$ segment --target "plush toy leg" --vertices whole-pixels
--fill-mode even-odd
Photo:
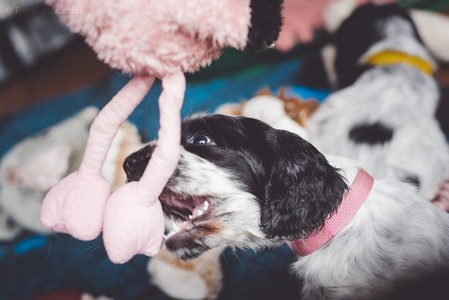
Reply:
[[[100,233],[102,228],[105,205],[111,191],[110,185],[101,174],[103,164],[113,140],[119,127],[127,118],[148,92],[155,78],[145,77],[135,77],[102,109],[92,124],[84,156],[79,170],[69,175],[53,187],[48,193],[44,200],[41,212],[41,220],[44,225],[55,231],[71,234],[72,236],[81,240],[90,240],[96,238]]]
[[[158,198],[177,165],[180,153],[180,113],[185,91],[185,79],[183,74],[179,73],[162,79],[163,91],[159,99],[160,117],[160,127],[157,146],[147,167],[144,174],[139,182],[131,182],[123,186],[111,195],[108,201],[105,213],[103,235],[105,245],[109,258],[116,263],[123,263],[129,260],[136,254],[143,254],[152,256],[159,252],[163,242],[164,224],[164,218],[161,206]]]

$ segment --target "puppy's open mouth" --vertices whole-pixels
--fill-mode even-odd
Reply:
[[[167,249],[181,259],[186,260],[199,256],[211,247],[205,242],[210,235],[217,234],[220,229],[213,220],[214,203],[211,196],[197,196],[175,193],[166,187],[159,197],[164,214],[178,220],[183,221],[181,225],[179,222],[173,223],[173,231],[168,234],[165,238],[165,245]]]
[[[159,197],[164,213],[168,215],[177,219],[184,221],[182,229],[188,229],[194,226],[195,222],[197,222],[206,219],[209,214],[211,209],[211,205],[208,197],[204,196],[181,195],[173,192],[167,189],[165,189]]]

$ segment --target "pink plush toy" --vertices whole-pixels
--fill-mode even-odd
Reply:
[[[206,65],[219,56],[223,47],[233,47],[239,49],[260,49],[276,41],[281,22],[280,12],[282,0],[123,0],[47,0],[71,30],[85,36],[87,42],[98,53],[98,57],[113,67],[135,76],[102,110],[92,125],[83,159],[79,170],[69,175],[51,189],[43,203],[41,221],[53,230],[70,234],[80,240],[90,240],[96,238],[103,228],[103,237],[106,249],[111,260],[116,263],[124,263],[137,253],[153,256],[158,252],[163,241],[164,218],[158,197],[175,168],[180,154],[180,114],[185,88],[184,72],[193,72]],[[103,164],[117,130],[150,90],[156,77],[162,80],[163,91],[159,98],[160,124],[158,144],[140,182],[130,182],[112,194],[110,186],[101,174]]]
[[[279,38],[276,42],[276,48],[281,51],[287,51],[294,47],[297,42],[311,42],[315,30],[323,25],[324,17],[324,13],[328,8],[329,5],[334,5],[339,6],[340,2],[342,2],[342,10],[336,9],[332,10],[333,12],[341,14],[349,14],[352,10],[347,9],[352,5],[348,5],[348,0],[284,0],[284,7],[282,12],[283,18],[283,26]],[[353,6],[365,4],[369,2],[380,3],[387,3],[396,2],[396,0],[349,0]],[[343,19],[348,15],[339,17],[339,19]]]

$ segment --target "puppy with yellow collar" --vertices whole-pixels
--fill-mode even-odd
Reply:
[[[324,153],[356,159],[368,172],[378,178],[393,177],[414,185],[421,195],[444,209],[449,207],[449,194],[437,192],[449,175],[449,149],[444,135],[435,118],[435,114],[440,96],[439,86],[433,76],[436,69],[434,58],[444,58],[445,44],[449,46],[449,34],[437,35],[441,40],[437,48],[430,37],[429,31],[439,32],[442,22],[449,26],[449,22],[438,15],[425,12],[410,12],[395,5],[368,5],[358,8],[336,29],[332,46],[328,46],[324,52],[328,56],[325,65],[331,80],[338,91],[331,94],[310,119],[308,124],[310,141]],[[436,21],[434,27],[429,21],[433,15]]]

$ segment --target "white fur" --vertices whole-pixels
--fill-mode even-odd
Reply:
[[[373,188],[366,201],[350,222],[326,245],[308,256],[299,258],[292,266],[292,271],[304,280],[301,299],[328,299],[355,300],[381,296],[411,279],[443,267],[449,267],[449,215],[430,203],[423,200],[410,185],[391,179],[375,180]],[[195,195],[210,195],[213,207],[210,217],[210,222],[220,222],[221,230],[218,236],[210,235],[207,241],[211,247],[226,246],[258,249],[262,247],[275,245],[278,241],[267,240],[258,225],[260,220],[260,208],[254,196],[244,191],[230,173],[210,162],[186,151],[183,151],[176,176],[169,181],[167,187],[176,192]],[[358,165],[352,160],[327,155],[329,163],[340,170],[345,180],[351,185],[357,173]],[[222,216],[229,216],[224,222]]]
[[[332,239],[330,243],[308,256],[301,258],[292,266],[292,271],[305,278],[303,292],[305,299],[366,299],[373,296],[379,296],[393,288],[405,283],[409,280],[432,271],[449,266],[449,215],[433,205],[423,200],[413,189],[410,185],[398,182],[393,179],[375,180],[373,188],[365,203],[350,222]],[[349,168],[352,175],[348,179],[349,184],[353,181],[355,164],[349,160],[339,159],[328,157],[331,164],[342,169],[347,173]]]
[[[323,16],[324,25],[329,32],[335,32],[341,24],[352,12],[357,6],[357,0],[335,0],[331,1],[326,10],[324,11]]]
[[[229,172],[204,159],[189,152],[182,148],[180,160],[183,166],[178,165],[179,176],[172,177],[167,184],[173,192],[180,194],[201,195],[207,195],[212,203],[213,211],[223,215],[230,214],[232,217],[220,221],[219,225],[221,229],[220,236],[220,241],[226,241],[230,246],[241,248],[257,248],[271,245],[272,242],[265,240],[264,244],[264,235],[259,229],[260,207],[254,195],[243,191],[243,185],[241,186],[233,179],[233,175]],[[210,248],[223,247],[223,244],[211,241]],[[182,252],[177,254],[182,257]]]
[[[321,52],[321,55],[323,59],[324,68],[326,72],[328,79],[329,82],[334,88],[337,81],[337,75],[334,64],[335,58],[336,60],[337,51],[335,46],[331,44],[327,44],[329,45],[324,46]]]
[[[406,64],[387,67],[377,67],[367,71],[351,86],[331,94],[310,119],[308,125],[310,141],[322,152],[356,159],[367,171],[377,178],[391,176],[403,179],[409,175],[418,177],[420,184],[420,194],[430,201],[434,198],[439,186],[449,175],[449,150],[444,136],[434,116],[439,98],[439,90],[435,79]],[[409,54],[418,56],[434,64],[425,48],[411,37],[411,27],[406,21],[394,18],[384,23],[384,31],[388,33],[388,37],[370,48],[362,60],[367,56],[386,49],[402,51]],[[384,124],[393,129],[393,138],[389,143],[372,145],[356,143],[349,139],[349,132],[355,125],[376,122]]]

